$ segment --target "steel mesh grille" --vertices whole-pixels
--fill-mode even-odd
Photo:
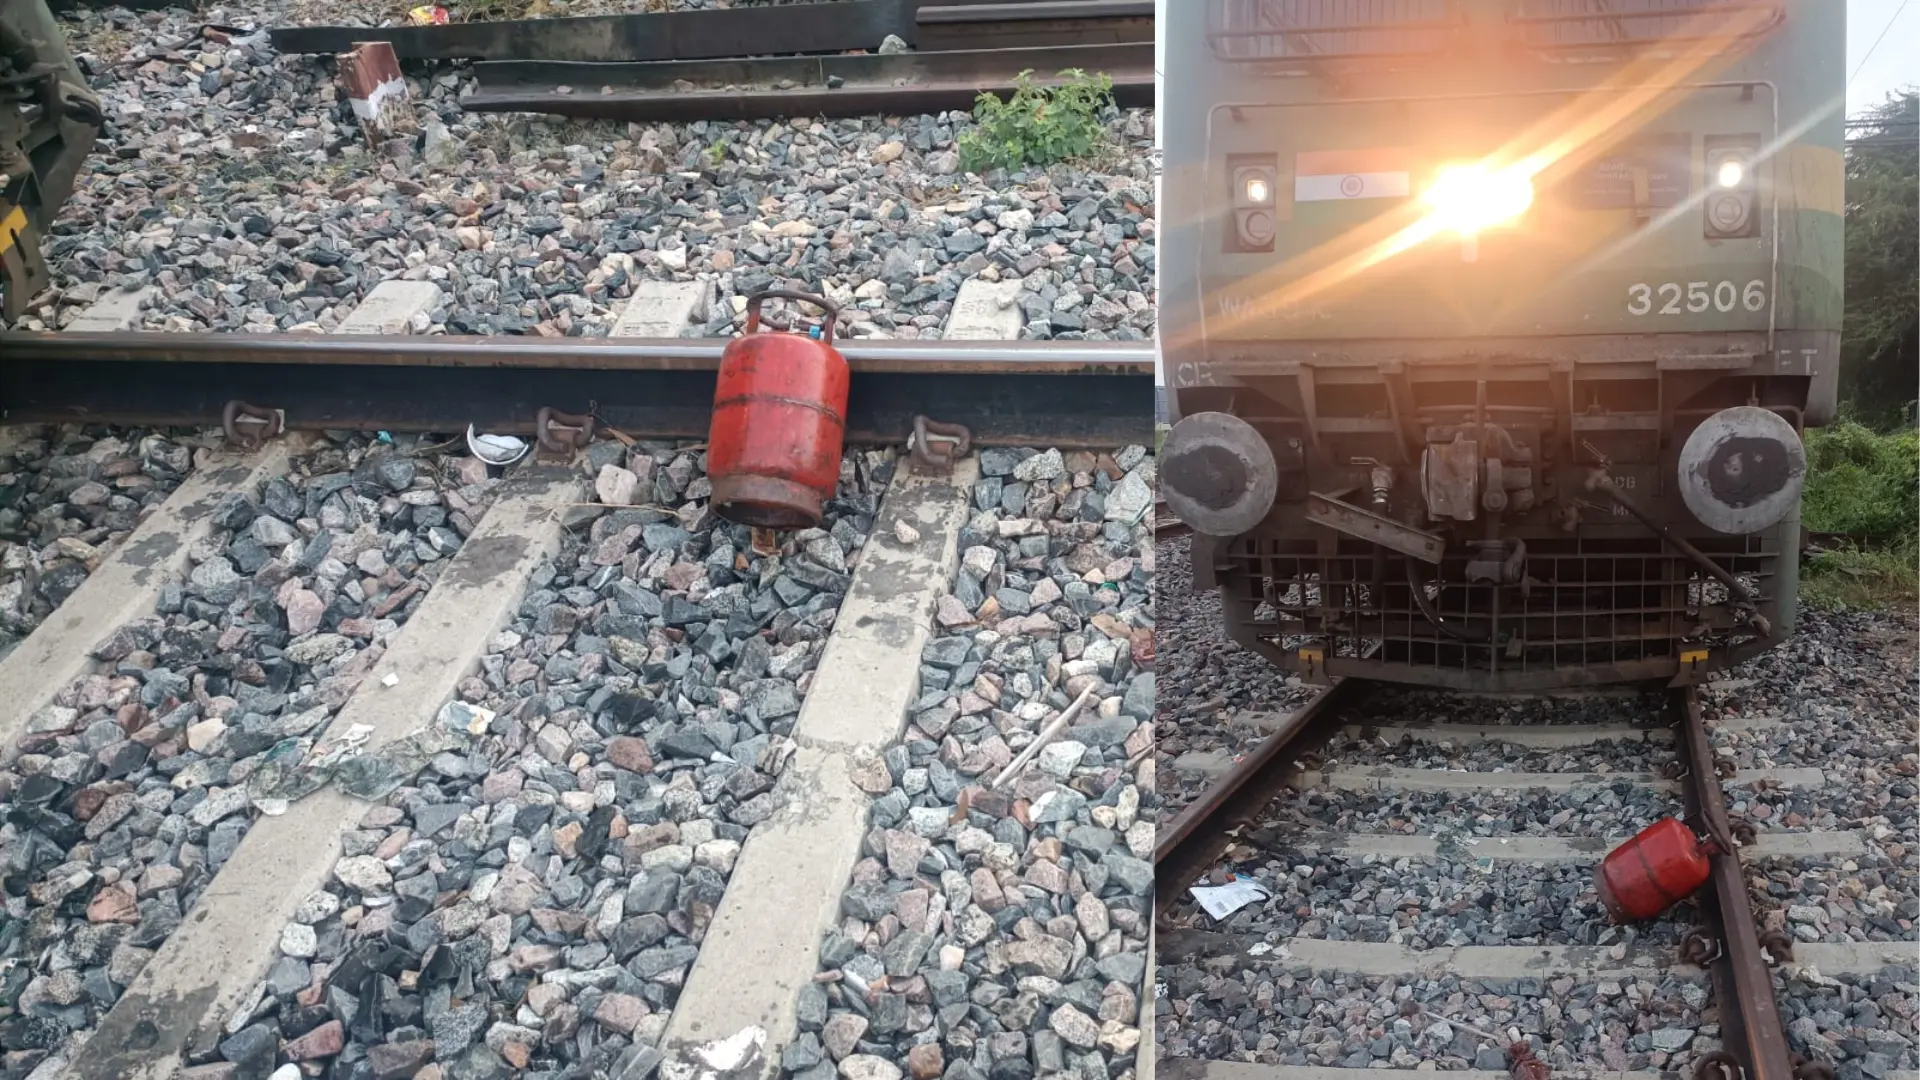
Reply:
[[[1323,554],[1314,541],[1241,537],[1227,551],[1229,598],[1251,616],[1259,633],[1290,652],[1305,646],[1323,647],[1327,656],[1398,664],[1488,672],[1554,671],[1677,657],[1684,648],[1726,648],[1749,632],[1710,628],[1703,621],[1703,610],[1726,599],[1725,588],[1655,541],[1580,538],[1528,541],[1527,586],[1464,585],[1467,558],[1450,555],[1438,569],[1446,588],[1434,587],[1435,567],[1419,564],[1429,608],[1468,637],[1464,641],[1435,626],[1416,599],[1401,556],[1377,562],[1372,546],[1342,543],[1332,554]],[[1761,599],[1771,597],[1776,554],[1768,537],[1696,542]]]
[[[1520,0],[1512,18],[1524,45],[1536,48],[1553,49],[1642,44],[1720,36],[1741,36],[1763,31],[1781,18],[1780,5],[1756,0]]]
[[[1213,0],[1208,33],[1216,58],[1229,61],[1318,60],[1380,56],[1406,56],[1433,53],[1445,49],[1455,24],[1450,0]]]

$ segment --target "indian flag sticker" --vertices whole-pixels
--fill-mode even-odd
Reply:
[[[1295,198],[1297,202],[1407,197],[1411,191],[1408,154],[1394,148],[1299,152],[1296,156]]]

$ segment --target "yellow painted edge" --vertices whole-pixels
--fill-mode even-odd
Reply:
[[[1787,146],[1776,158],[1776,190],[1786,196],[1781,203],[1782,210],[1804,210],[1843,215],[1845,202],[1845,164],[1842,152],[1829,147],[1800,143]]]
[[[1708,650],[1702,649],[1698,650],[1687,650],[1682,652],[1679,659],[1681,664],[1704,663],[1708,658]]]
[[[17,236],[26,230],[28,223],[23,209],[19,207],[10,207],[0,218],[0,252],[4,252],[14,246]]]

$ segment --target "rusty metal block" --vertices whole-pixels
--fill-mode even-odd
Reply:
[[[409,85],[400,70],[393,46],[388,41],[358,42],[349,53],[338,54],[339,79],[371,147],[378,147],[380,143],[397,135],[416,134],[419,127],[411,106]]]
[[[1479,440],[1457,437],[1452,442],[1431,444],[1425,450],[1422,461],[1422,489],[1430,517],[1435,519],[1448,518],[1464,521],[1476,520],[1478,512],[1481,460]]]

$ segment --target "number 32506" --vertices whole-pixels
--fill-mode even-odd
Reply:
[[[1733,312],[1737,306],[1751,312],[1758,312],[1766,306],[1765,282],[1757,279],[1749,282],[1742,288],[1732,281],[1709,282],[1703,281],[1680,283],[1670,282],[1654,285],[1635,283],[1628,287],[1627,312],[1639,316],[1655,313],[1662,315],[1697,314],[1706,312],[1710,307],[1722,313]]]

